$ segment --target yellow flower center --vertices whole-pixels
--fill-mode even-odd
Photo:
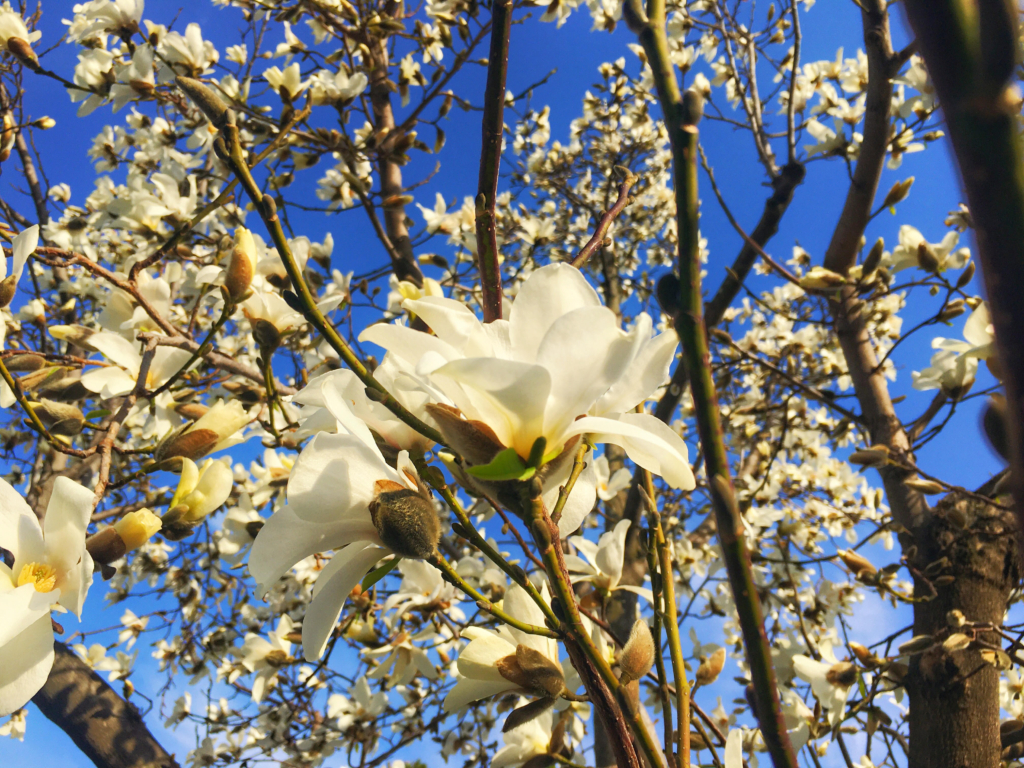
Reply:
[[[28,584],[32,584],[37,592],[46,593],[52,591],[55,587],[57,577],[57,573],[56,569],[49,565],[41,563],[29,563],[24,565],[18,577],[17,584],[18,587]]]

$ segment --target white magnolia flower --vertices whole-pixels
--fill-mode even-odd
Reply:
[[[39,225],[33,225],[17,235],[12,242],[12,262],[10,274],[8,276],[7,262],[6,258],[0,258],[0,283],[6,283],[0,290],[8,305],[13,298],[15,291],[28,259],[38,246],[39,236]],[[0,348],[2,348],[6,332],[6,323],[0,316]]]
[[[935,338],[932,343],[933,348],[940,350],[932,356],[930,366],[921,372],[912,372],[913,388],[920,390],[942,389],[948,392],[956,391],[973,383],[976,376],[979,359],[986,359],[994,353],[994,333],[986,303],[981,303],[966,320],[963,340]]]
[[[385,680],[388,687],[407,686],[413,681],[418,673],[430,680],[438,679],[438,672],[424,648],[414,644],[414,641],[427,641],[428,647],[437,643],[438,635],[431,628],[411,636],[407,631],[400,631],[386,643],[376,648],[364,648],[361,653],[369,659],[382,659],[368,676],[372,679]]]
[[[840,662],[835,656],[830,642],[826,641],[821,643],[819,648],[823,661],[817,661],[805,655],[793,655],[793,668],[797,676],[810,683],[814,695],[828,713],[828,720],[833,727],[837,726],[843,719],[846,704],[851,688],[856,682],[858,674],[855,666],[849,662]]]
[[[52,337],[75,343],[100,353],[116,365],[90,369],[82,375],[82,383],[85,388],[105,399],[126,395],[134,389],[141,370],[143,356],[137,342],[130,341],[121,335],[105,331],[93,332],[78,326],[54,326],[49,329]],[[190,351],[162,346],[155,349],[145,383],[147,390],[156,389],[180,372],[192,355]]]
[[[306,659],[313,662],[320,657],[350,593],[374,564],[393,552],[384,545],[369,509],[384,486],[420,493],[420,481],[406,451],[397,455],[397,471],[385,462],[366,424],[350,412],[339,418],[339,434],[318,433],[297,458],[288,483],[288,504],[273,514],[258,534],[249,558],[250,571],[256,580],[258,594],[266,594],[279,578],[297,563],[316,553],[336,550],[332,558],[319,574],[302,624],[303,648]]]
[[[502,735],[506,745],[496,753],[491,761],[491,768],[506,768],[524,763],[533,757],[548,754],[554,723],[555,712],[549,708],[537,717]],[[526,704],[525,700],[519,703]]]
[[[190,524],[197,523],[224,504],[230,495],[234,482],[232,470],[224,461],[208,459],[200,469],[190,458],[183,458],[179,484],[168,506],[169,510],[177,508],[181,515],[179,519]]]
[[[626,467],[620,467],[615,473],[611,473],[607,457],[603,455],[594,460],[595,471],[597,478],[597,494],[600,499],[606,501],[612,499],[621,491],[628,489],[631,483],[632,475]]]
[[[271,67],[264,71],[263,76],[271,87],[285,98],[292,101],[305,90],[309,83],[301,81],[301,71],[299,63],[295,62],[283,70],[277,67]]]
[[[585,559],[572,555],[566,555],[566,564],[574,582],[581,581],[590,581],[603,595],[608,595],[615,590],[626,590],[642,596],[653,604],[653,594],[649,589],[628,585],[618,584],[621,578],[625,553],[625,544],[631,520],[625,519],[619,521],[612,530],[602,534],[596,544],[581,536],[570,537],[570,541]]]
[[[278,670],[287,663],[292,661],[291,655],[292,645],[286,638],[293,630],[293,623],[289,616],[283,614],[279,620],[275,631],[269,632],[266,639],[259,635],[252,633],[247,634],[242,648],[237,651],[241,662],[246,669],[256,674],[252,687],[251,695],[254,702],[259,703],[267,691],[275,685]]]
[[[0,46],[7,50],[9,40],[15,37],[31,44],[41,38],[41,31],[29,32],[21,15],[14,11],[9,2],[5,2],[0,11]]]
[[[422,561],[405,559],[397,566],[403,577],[400,587],[386,599],[382,613],[390,624],[395,625],[406,612],[410,610],[436,608],[444,610],[446,616],[457,622],[465,621],[465,615],[458,606],[461,592],[443,579],[440,571]]]
[[[959,242],[959,233],[955,231],[947,232],[940,243],[928,243],[920,232],[911,225],[902,225],[899,231],[899,243],[890,255],[883,257],[882,264],[895,273],[908,268],[920,266],[919,249],[924,244],[938,260],[938,271],[942,272],[950,268],[962,269],[970,259],[970,250],[965,247],[954,250]]]
[[[471,642],[462,650],[457,661],[458,677],[456,684],[445,698],[444,711],[454,712],[475,701],[513,691],[523,691],[521,684],[502,675],[497,664],[502,659],[515,658],[518,645],[522,645],[539,653],[559,669],[559,645],[555,639],[527,633],[512,627],[502,625],[495,631],[471,626],[462,631],[462,636]],[[502,603],[502,608],[509,616],[534,626],[544,626],[544,614],[523,588],[513,583],[507,592]]]
[[[365,73],[359,72],[349,75],[346,69],[342,68],[333,74],[325,70],[318,71],[311,79],[310,83],[312,91],[313,103],[319,105],[340,102],[346,102],[360,95],[368,85],[369,81]]]
[[[327,718],[337,718],[337,728],[343,732],[359,721],[366,721],[371,722],[388,708],[387,694],[383,692],[372,693],[366,677],[362,675],[349,690],[350,697],[339,694],[332,694],[328,700]]]
[[[123,627],[118,636],[118,644],[126,644],[126,648],[130,650],[140,635],[145,629],[148,623],[148,617],[138,617],[133,611],[126,609],[120,620]]]
[[[291,308],[282,297],[271,291],[256,291],[241,304],[244,313],[254,327],[260,320],[268,323],[276,329],[279,334],[289,330],[303,321],[302,315]]]
[[[13,568],[0,561],[0,678],[0,715],[11,713],[23,706],[45,683],[54,659],[54,636],[50,616],[51,610],[69,610],[79,617],[93,576],[93,561],[85,547],[86,530],[93,508],[93,492],[64,477],[57,477],[41,528],[33,511],[12,486],[0,479],[0,545],[14,556]]]
[[[672,333],[652,337],[652,320],[645,314],[640,314],[631,332],[620,331],[614,312],[601,305],[599,297],[579,271],[565,264],[553,264],[537,270],[523,283],[506,319],[483,324],[463,303],[437,296],[404,301],[403,306],[426,322],[436,335],[426,334],[405,326],[378,324],[366,329],[360,339],[378,344],[413,367],[468,419],[484,423],[503,448],[512,448],[524,462],[543,438],[543,463],[556,458],[582,434],[594,441],[619,444],[634,462],[664,477],[673,487],[691,489],[696,485],[688,463],[686,445],[677,433],[652,415],[632,412],[665,382],[677,342]],[[563,512],[563,531],[572,532],[592,506],[592,501],[580,512]]]
[[[255,540],[256,534],[264,521],[254,507],[249,494],[241,493],[237,505],[229,509],[222,522],[222,529],[215,534],[215,539],[219,556],[231,563],[239,563],[245,552]]]

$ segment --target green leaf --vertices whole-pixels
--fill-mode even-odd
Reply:
[[[361,583],[361,589],[365,592],[383,578],[391,571],[396,568],[403,558],[399,556],[395,556],[383,565],[375,569],[365,576]]]
[[[112,411],[107,409],[97,409],[91,411],[86,414],[85,419],[87,420],[91,420],[95,418],[100,418],[108,416],[112,414]]]
[[[498,454],[489,464],[470,467],[467,470],[469,474],[480,479],[494,481],[517,480],[529,480],[536,472],[536,468],[527,466],[513,448],[508,448]]]

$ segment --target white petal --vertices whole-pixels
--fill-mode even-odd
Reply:
[[[499,660],[515,653],[515,646],[511,644],[496,634],[489,632],[481,632],[466,647],[460,655],[457,662],[459,673],[468,678],[498,682],[503,681],[508,683],[501,675],[496,666]],[[509,683],[509,691],[515,688],[514,684]]]
[[[37,224],[27,228],[13,239],[12,246],[13,257],[11,274],[15,276],[15,283],[20,278],[29,257],[37,248],[39,239],[39,228]]]
[[[321,657],[347,598],[369,569],[389,551],[369,542],[357,542],[335,553],[331,560],[320,573],[314,586],[312,600],[307,609],[302,625],[303,650],[306,661],[315,662]]]
[[[640,413],[626,413],[615,419],[599,417],[586,417],[573,423],[568,434],[580,434],[589,433],[595,442],[620,445],[635,463],[664,478],[672,487],[687,490],[695,488],[695,480],[688,462],[686,444],[676,432],[652,415]]]
[[[533,362],[543,339],[551,325],[560,317],[575,309],[600,306],[600,298],[579,270],[563,263],[556,263],[541,268],[530,275],[521,287],[512,306],[509,318],[511,341],[514,359],[526,362]]]
[[[47,563],[57,568],[59,575],[57,585],[61,591],[59,603],[80,618],[87,592],[93,580],[93,561],[85,546],[86,531],[93,509],[93,492],[66,477],[60,476],[55,481],[44,520],[44,539]]]
[[[37,518],[23,497],[6,481],[0,478],[0,545],[12,553],[17,561],[20,557],[27,562],[41,559],[43,551],[43,534]]]
[[[672,361],[678,346],[678,341],[674,332],[665,332],[648,341],[640,350],[631,363],[627,371],[595,405],[591,411],[593,415],[610,415],[627,412],[650,397],[658,388],[667,382]]]
[[[435,377],[444,376],[461,385],[470,401],[455,402],[465,413],[486,423],[506,446],[515,448],[522,458],[528,456],[535,440],[543,434],[544,411],[551,389],[551,376],[547,369],[537,365],[492,358],[456,359],[434,372]]]
[[[565,504],[558,525],[560,535],[564,537],[574,533],[593,509],[597,498],[597,476],[593,461],[588,460]],[[558,486],[565,483],[571,471],[571,464],[567,463],[562,472],[546,479],[546,486],[549,490],[545,491],[544,500],[550,509],[557,498]]]
[[[102,354],[109,360],[124,368],[134,375],[138,374],[141,363],[141,357],[136,344],[126,339],[121,335],[104,331],[89,336],[87,342],[90,347],[95,349]]]
[[[613,530],[602,534],[600,538],[598,551],[596,555],[596,565],[603,573],[611,577],[611,585],[616,586],[621,575],[625,553],[625,544],[631,522],[628,518],[617,522]]]
[[[458,359],[463,356],[450,345],[438,337],[403,326],[379,323],[371,326],[362,332],[359,337],[360,342],[370,342],[382,347],[402,359],[415,366],[426,352],[433,352],[440,355],[446,360]]]
[[[257,583],[257,595],[264,596],[283,575],[299,562],[314,554],[342,547],[354,541],[371,539],[346,522],[330,523],[312,523],[299,518],[290,506],[285,506],[273,514],[261,529],[252,546],[248,562],[249,570]]]
[[[438,337],[455,349],[465,352],[470,339],[481,334],[483,325],[473,312],[461,302],[441,297],[427,296],[417,300],[405,300],[402,306],[417,315],[431,328]],[[486,356],[490,351],[479,350],[468,356]]]
[[[51,669],[54,657],[54,637],[48,610],[47,614],[33,623],[11,641],[0,647],[3,662],[0,666],[0,716],[10,714],[25,705],[44,685]]]
[[[343,521],[360,521],[371,526],[368,505],[374,496],[374,483],[379,480],[398,480],[397,473],[386,465],[376,448],[368,446],[354,435],[318,433],[301,453],[294,466],[288,482],[288,502],[297,516],[312,522],[335,523]]]
[[[726,742],[724,754],[724,764],[725,768],[743,768],[742,733],[740,729],[730,729]]]
[[[136,382],[135,377],[121,368],[112,366],[110,367],[96,368],[88,371],[82,375],[81,380],[84,387],[91,392],[100,393],[104,399],[125,395],[132,391]]]
[[[0,592],[0,616],[4,617],[0,625],[0,653],[10,643],[43,617],[49,617],[55,592],[47,593],[38,592],[33,585],[27,584],[20,587]],[[9,664],[5,656],[4,661],[0,669]]]
[[[445,698],[444,705],[444,712],[455,712],[472,702],[498,695],[516,689],[517,686],[503,678],[499,680],[484,680],[467,678],[463,677],[458,680],[456,684]]]

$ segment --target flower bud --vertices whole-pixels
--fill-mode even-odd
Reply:
[[[799,285],[806,290],[813,291],[833,291],[837,290],[847,282],[845,277],[823,267],[812,267],[807,274],[800,278]]]
[[[982,419],[983,431],[991,447],[1002,459],[1009,461],[1010,452],[1009,447],[1009,435],[1007,427],[1008,416],[1005,398],[999,394],[991,396],[987,404]]]
[[[47,130],[52,128],[56,125],[56,121],[51,117],[46,116],[39,118],[32,122],[33,126],[42,130]]]
[[[516,648],[516,653],[499,659],[496,663],[497,670],[502,677],[526,691],[540,695],[559,696],[565,688],[563,673],[559,665],[540,652],[520,643]]]
[[[31,69],[38,69],[38,59],[30,44],[25,40],[19,37],[10,37],[7,41],[6,46],[8,51],[20,61]]]
[[[5,364],[9,372],[35,372],[42,368],[46,365],[46,360],[42,356],[33,354],[19,354],[5,359]]]
[[[852,550],[843,550],[838,553],[840,558],[843,562],[855,575],[859,579],[869,578],[873,576],[877,573],[877,568],[869,561],[858,553]]]
[[[935,645],[935,640],[933,636],[928,634],[921,634],[913,637],[899,646],[897,650],[899,655],[908,655],[922,652]]]
[[[862,275],[866,277],[876,270],[879,265],[884,252],[884,239],[878,238],[866,257],[862,266]]]
[[[231,438],[252,420],[241,403],[234,400],[228,403],[220,401],[210,408],[196,423],[181,430],[173,432],[158,445],[154,457],[159,461],[175,457],[181,457],[196,460],[215,450],[227,446]]]
[[[85,420],[85,416],[79,408],[71,404],[61,403],[43,398],[40,402],[33,404],[34,410],[53,435],[75,436],[81,433]]]
[[[113,528],[124,544],[127,552],[137,549],[143,545],[159,531],[162,525],[161,520],[146,507],[136,511],[128,513],[114,524]]]
[[[888,447],[880,444],[868,448],[855,451],[849,456],[848,461],[855,464],[874,467],[883,466],[887,463],[890,451]]]
[[[222,129],[227,123],[228,106],[216,93],[215,91],[200,81],[190,77],[179,76],[174,79],[178,86],[200,109],[214,126]]]
[[[709,685],[715,682],[715,681],[723,670],[726,658],[726,652],[724,648],[719,648],[709,657],[701,662],[696,673],[696,682],[700,685]]]
[[[903,200],[908,196],[915,179],[915,177],[911,176],[905,180],[899,181],[892,186],[884,199],[881,207],[884,209],[895,205]]]
[[[256,250],[254,238],[249,230],[239,227],[235,233],[235,244],[226,273],[224,284],[232,300],[236,302],[242,299],[249,288],[256,270]]]
[[[956,282],[955,287],[958,289],[962,289],[970,283],[974,276],[976,269],[976,264],[974,260],[969,261],[964,270]]]
[[[638,680],[646,675],[651,669],[655,660],[655,648],[653,639],[647,624],[642,619],[638,619],[633,626],[628,639],[620,654],[619,665],[622,671],[621,682],[625,683],[634,680]]]
[[[9,275],[0,282],[0,308],[5,308],[9,306],[15,295],[17,286],[17,277],[14,275]]]
[[[700,121],[703,115],[704,109],[704,98],[701,92],[695,88],[691,87],[684,92],[681,108],[681,121],[684,126],[696,126]]]
[[[936,482],[918,478],[914,478],[905,481],[905,485],[910,488],[926,495],[931,495],[941,493],[945,491],[945,487]]]
[[[433,503],[419,492],[407,488],[396,482],[388,480],[378,480],[375,484],[375,498],[368,504],[372,521],[383,543],[397,554],[410,559],[425,559],[435,554],[440,535],[440,525]]]
[[[17,135],[17,125],[13,114],[9,111],[3,113],[2,120],[2,127],[0,127],[0,163],[9,158]]]

